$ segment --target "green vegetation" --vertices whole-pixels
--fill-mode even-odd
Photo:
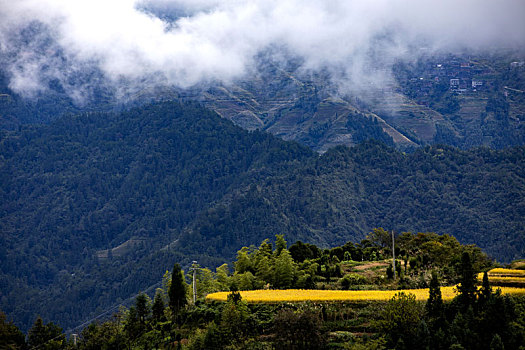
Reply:
[[[410,279],[427,279],[430,273],[430,292],[427,302],[418,302],[413,294],[398,293],[389,302],[374,302],[247,304],[236,290],[240,287],[244,289],[281,287],[286,285],[296,288],[308,272],[313,283],[322,288],[341,289],[341,280],[326,272],[334,269],[343,274],[342,280],[358,280],[368,273],[361,267],[382,262],[383,254],[391,254],[383,244],[387,233],[380,228],[368,233],[367,238],[356,244],[349,242],[341,246],[325,249],[298,241],[288,248],[283,235],[277,235],[273,245],[265,239],[259,247],[244,247],[239,250],[232,275],[227,272],[227,266],[220,266],[214,274],[205,268],[198,269],[197,278],[198,299],[196,305],[190,302],[191,291],[178,264],[174,265],[173,271],[166,273],[161,288],[157,289],[153,302],[145,293],[138,294],[129,309],[123,308],[106,321],[93,323],[82,329],[76,340],[71,335],[67,340],[61,328],[51,323],[45,324],[39,317],[29,331],[26,343],[22,333],[2,316],[0,326],[0,346],[16,349],[34,348],[55,349],[110,349],[117,348],[140,349],[412,349],[518,349],[525,339],[525,299],[521,297],[502,296],[499,290],[494,291],[486,277],[478,291],[474,277],[481,269],[486,270],[493,265],[477,247],[460,245],[453,237],[428,233],[405,233],[397,237],[396,244],[401,249],[403,244],[410,244],[413,254],[427,256],[426,263],[415,268],[422,277],[401,275],[397,280],[383,281],[386,270],[385,263],[377,268],[384,277],[371,286],[378,288],[400,288]],[[459,281],[458,295],[451,302],[444,302],[441,297],[440,284],[444,281]],[[204,302],[204,295],[215,290],[232,290],[225,302]],[[366,251],[379,260],[369,261],[339,261],[338,254],[363,256]],[[432,243],[447,242],[449,260],[434,256]],[[451,260],[456,262],[453,269],[448,268]],[[354,272],[340,272],[348,266]],[[303,253],[293,257],[290,251]],[[306,257],[307,249],[314,253]]]
[[[205,294],[221,290],[247,290],[268,288],[277,289],[360,289],[364,287],[385,288],[427,288],[430,277],[427,271],[431,271],[447,284],[461,283],[466,286],[465,282],[458,278],[466,274],[462,272],[463,265],[473,266],[476,271],[488,269],[491,265],[490,259],[477,247],[472,245],[461,245],[453,236],[430,233],[414,233],[406,232],[396,237],[396,253],[401,261],[396,281],[388,276],[388,269],[391,265],[390,233],[381,228],[372,231],[359,243],[348,242],[341,246],[330,249],[322,249],[312,244],[305,244],[298,240],[287,249],[287,244],[282,235],[276,235],[274,251],[269,240],[265,239],[257,249],[255,246],[245,247],[238,251],[233,274],[229,277],[223,272],[229,269],[224,265],[218,268],[215,275],[218,283],[211,283],[212,274],[206,269],[198,280],[198,291]],[[471,280],[468,295],[476,282],[475,275],[470,276]],[[461,261],[464,256],[474,260],[466,262]]]

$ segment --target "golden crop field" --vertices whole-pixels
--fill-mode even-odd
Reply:
[[[489,282],[494,284],[501,285],[521,285],[521,284],[525,285],[525,271],[523,270],[508,269],[502,268],[496,268],[489,271],[488,270],[488,274]],[[477,275],[479,281],[482,281],[483,273]]]
[[[352,291],[330,290],[303,290],[291,289],[289,290],[262,290],[240,291],[242,299],[249,303],[270,303],[293,302],[305,302],[309,301],[316,302],[348,302],[371,301],[388,301],[397,293],[401,292],[414,294],[417,300],[423,301],[428,299],[428,289],[385,290],[366,290]],[[442,296],[444,300],[450,300],[454,298],[456,294],[456,287],[441,287]],[[503,294],[520,295],[525,296],[525,288],[502,287],[501,289]],[[230,292],[219,292],[209,294],[206,298],[207,300],[226,301],[227,297]]]
[[[492,285],[492,283],[506,284],[504,283],[513,284],[525,284],[525,277],[521,277],[503,276],[493,276],[489,275],[489,281]],[[480,282],[482,279],[482,275],[477,277]]]
[[[290,290],[262,290],[240,291],[242,299],[250,303],[269,303],[292,302],[304,302],[308,301],[317,302],[348,302],[371,301],[388,301],[397,293],[401,292],[414,294],[417,300],[428,300],[429,289],[382,290],[362,290],[354,291],[332,290],[304,290],[292,289]],[[494,286],[493,289],[500,288],[503,294],[518,295],[525,296],[525,288],[520,288],[521,284],[525,285],[525,270],[521,270],[498,268],[488,271],[489,282],[503,286]],[[457,290],[455,286],[441,287],[443,300],[451,300],[456,296]],[[219,292],[209,294],[206,298],[207,300],[226,301],[227,297],[230,292]],[[483,277],[483,273],[479,273],[477,277],[480,282]],[[504,285],[514,285],[514,287]]]
[[[520,276],[524,278],[525,278],[525,270],[510,269],[502,268],[495,268],[487,272],[489,276],[489,277],[494,275],[507,276]]]

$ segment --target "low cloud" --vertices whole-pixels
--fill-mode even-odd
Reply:
[[[243,78],[254,69],[255,56],[270,49],[277,54],[300,58],[303,71],[328,70],[341,87],[358,90],[369,82],[388,78],[388,69],[394,60],[416,56],[415,48],[424,46],[430,51],[456,50],[460,48],[483,49],[498,47],[525,47],[525,3],[521,0],[443,0],[439,1],[383,0],[172,0],[17,0],[0,4],[0,56],[12,89],[28,96],[46,88],[54,79],[78,94],[78,85],[85,88],[93,84],[91,76],[77,80],[89,69],[102,72],[104,82],[115,86],[141,84],[175,85],[182,88],[219,81],[225,83]]]

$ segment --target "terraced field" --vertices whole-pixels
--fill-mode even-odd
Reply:
[[[296,302],[355,302],[360,301],[364,302],[371,301],[388,301],[396,294],[400,292],[415,294],[417,300],[423,301],[428,299],[428,289],[385,290],[362,290],[352,291],[330,290],[262,290],[240,291],[242,299],[249,303],[273,303]],[[450,300],[454,298],[456,294],[456,286],[441,287],[442,296],[444,300]],[[513,295],[520,295],[525,296],[525,288],[513,287],[501,287],[502,293]],[[226,301],[227,297],[230,292],[219,292],[210,294],[205,298],[210,301]]]
[[[295,302],[358,302],[381,301],[388,301],[396,294],[400,292],[414,294],[417,300],[424,301],[428,299],[429,289],[381,290],[310,290],[290,289],[288,290],[258,290],[240,291],[242,298],[249,303],[272,303]],[[500,288],[503,294],[507,294],[521,296],[525,296],[525,270],[513,269],[495,268],[488,272],[489,280],[490,284],[496,288]],[[457,294],[457,286],[446,286],[441,288],[442,296],[444,300],[452,300]],[[209,301],[226,301],[227,297],[230,292],[219,292],[210,294],[205,298]],[[359,269],[370,268],[369,264],[356,267]],[[480,273],[477,278],[481,283],[484,273]],[[379,263],[375,265],[383,265]]]
[[[508,287],[512,287],[525,288],[525,270],[515,269],[496,268],[489,271],[488,274],[490,284],[494,286]],[[483,277],[482,272],[478,276],[478,280],[481,281]]]

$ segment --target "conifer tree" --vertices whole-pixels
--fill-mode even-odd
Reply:
[[[154,301],[152,307],[152,315],[153,319],[157,322],[161,321],[164,317],[164,307],[165,309],[164,301],[160,292],[155,293]]]
[[[180,266],[177,262],[173,267],[171,282],[170,287],[168,292],[169,302],[169,306],[173,313],[178,314],[183,307],[187,305],[187,286]]]
[[[124,331],[128,339],[130,347],[133,342],[141,335],[144,330],[144,326],[140,322],[136,307],[135,306],[131,306],[127,314],[124,324]]]
[[[442,296],[440,288],[439,279],[438,281],[437,273],[433,270],[432,277],[430,282],[429,291],[429,297],[426,304],[426,310],[427,314],[431,319],[435,319],[441,317],[443,309],[443,303]]]
[[[25,348],[26,344],[24,335],[18,328],[18,327],[11,322],[7,322],[7,318],[5,314],[0,311],[0,349],[21,349]]]
[[[287,249],[287,243],[285,239],[284,240],[284,235],[276,235],[275,249],[274,254],[275,256],[279,256],[280,255],[282,250],[285,249]]]
[[[477,290],[476,285],[476,278],[470,256],[469,252],[463,252],[461,260],[460,273],[460,283],[458,286],[459,295],[458,296],[458,300],[463,310],[466,310],[469,306],[473,305],[476,299],[476,294]]]
[[[295,276],[295,271],[296,269],[295,264],[288,250],[287,249],[283,249],[275,261],[274,268],[274,281],[273,285],[277,287],[286,289],[291,287]]]
[[[216,271],[217,281],[221,290],[229,290],[230,279],[229,274],[229,269],[227,264],[224,264],[216,268]]]
[[[137,314],[138,319],[141,325],[144,326],[146,322],[149,317],[150,311],[149,299],[147,295],[143,293],[140,293],[136,298],[135,302],[135,306]]]
[[[237,259],[235,263],[235,272],[240,274],[248,271],[252,271],[253,273],[253,264],[251,259],[251,255],[250,248],[246,247],[242,247],[241,250],[238,251],[237,255]]]
[[[61,327],[50,322],[48,324],[44,324],[42,319],[38,317],[33,326],[28,333],[28,345],[32,348],[42,347],[45,343],[45,349],[55,349],[62,348],[65,342],[65,334],[63,334]]]
[[[483,307],[485,303],[489,300],[492,294],[492,289],[490,285],[487,272],[485,271],[483,275],[482,285],[480,291],[479,290],[478,300],[479,304]]]
[[[269,257],[272,253],[272,246],[270,242],[269,244],[269,239],[265,239],[261,244],[257,252],[258,255]]]

